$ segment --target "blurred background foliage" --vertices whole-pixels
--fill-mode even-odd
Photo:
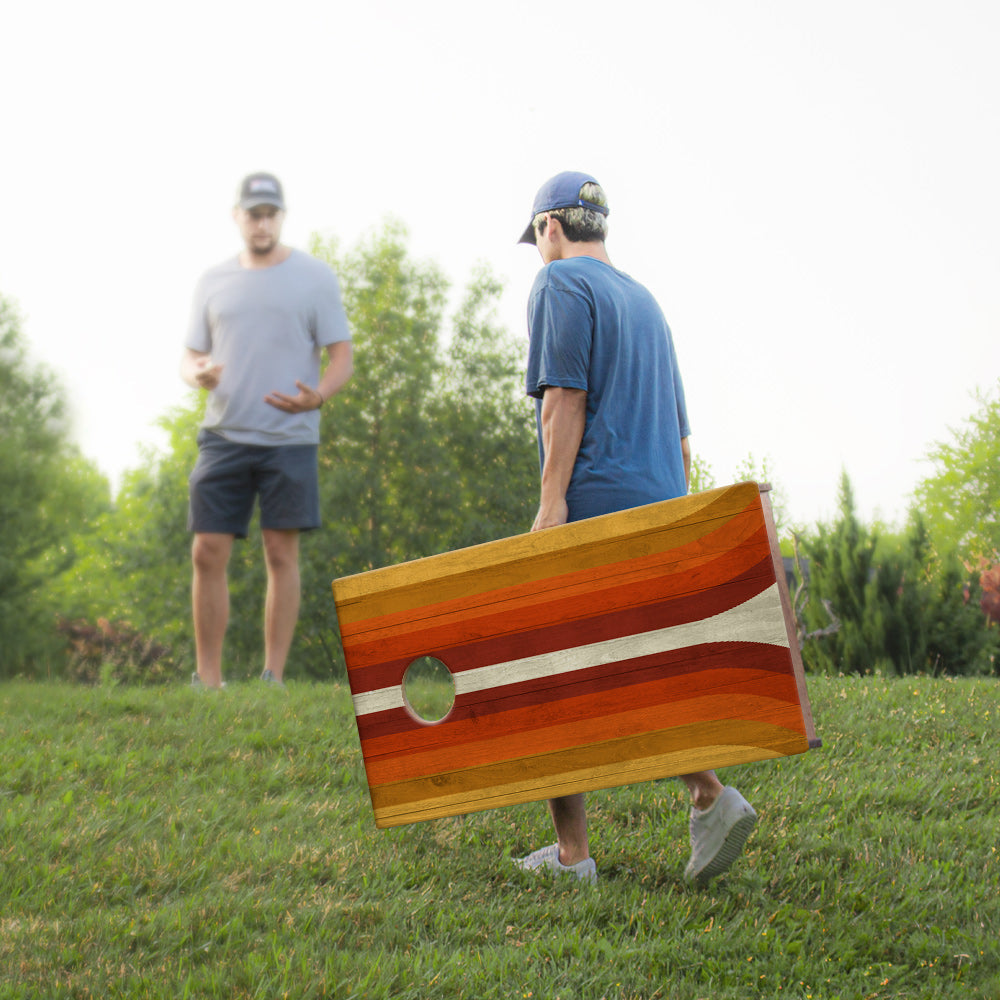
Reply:
[[[435,264],[411,258],[404,226],[389,220],[350,250],[317,238],[310,250],[337,270],[355,339],[355,374],[344,390],[323,408],[320,477],[324,528],[302,538],[303,611],[289,666],[289,677],[343,678],[343,664],[330,585],[334,578],[520,533],[529,529],[537,502],[538,461],[532,405],[523,392],[526,338],[506,331],[496,318],[503,285],[484,267],[477,268],[457,295]],[[65,677],[90,682],[162,682],[186,678],[194,666],[190,618],[190,538],[186,530],[187,487],[204,400],[197,393],[160,419],[167,444],[146,452],[112,497],[107,478],[72,445],[63,390],[52,374],[30,362],[15,304],[0,296],[0,644],[0,676]],[[842,474],[835,520],[827,525],[791,526],[780,482],[768,463],[751,456],[723,482],[768,481],[795,604],[807,670],[838,673],[996,674],[1000,599],[1000,383],[975,397],[977,406],[964,425],[927,452],[932,473],[918,485],[907,524],[893,529],[859,522],[847,473]],[[226,675],[233,678],[256,676],[261,667],[264,569],[257,527],[235,548],[230,570],[232,609],[226,648]],[[719,485],[709,463],[694,454],[692,492]]]

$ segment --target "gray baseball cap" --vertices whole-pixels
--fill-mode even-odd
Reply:
[[[240,188],[238,205],[244,209],[250,209],[262,205],[271,205],[281,210],[285,210],[282,187],[278,179],[270,173],[258,172],[249,175],[243,179]]]

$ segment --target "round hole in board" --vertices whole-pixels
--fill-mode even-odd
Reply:
[[[455,684],[450,670],[442,661],[432,656],[421,656],[411,662],[404,673],[402,684],[404,701],[408,709],[417,721],[430,724],[442,721],[452,709],[455,699]]]

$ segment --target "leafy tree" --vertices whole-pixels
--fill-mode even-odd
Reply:
[[[764,459],[759,466],[752,452],[743,461],[726,483],[749,482],[767,483],[771,486],[770,497],[776,532],[781,536],[787,525],[787,513],[785,508],[783,487],[775,480],[768,459]],[[690,485],[690,493],[696,493],[712,489],[719,485],[711,465],[696,453],[692,455]]]
[[[702,492],[715,488],[718,484],[711,465],[698,454],[694,452],[691,461],[689,492],[693,493]]]
[[[314,655],[305,658],[314,674],[340,665],[329,583],[337,577],[508,536],[529,529],[537,500],[538,466],[532,410],[523,392],[523,348],[496,324],[496,304],[503,286],[482,267],[474,273],[453,321],[448,347],[441,343],[447,284],[435,266],[413,262],[406,254],[404,229],[393,222],[341,259],[334,244],[316,244],[313,251],[339,271],[355,340],[355,376],[325,408],[321,448],[321,486],[328,525],[322,543],[310,547],[302,574],[316,585],[304,590],[303,621],[297,641]]]
[[[963,559],[972,560],[982,557],[992,561],[1000,560],[1000,380],[990,393],[977,392],[976,397],[979,407],[952,436],[951,442],[937,442],[926,456],[938,469],[918,486],[915,492],[916,504],[927,522],[930,536],[935,547],[942,551],[955,550]]]
[[[737,469],[733,477],[733,482],[751,481],[770,484],[770,498],[772,511],[776,532],[780,535],[784,532],[787,526],[787,512],[784,500],[784,489],[775,477],[768,458],[764,458],[759,464],[751,452]]]
[[[314,242],[313,252],[337,269],[354,336],[356,372],[343,391],[323,406],[319,462],[324,528],[301,538],[302,609],[289,669],[320,677],[342,668],[331,585],[335,578],[528,530],[537,500],[537,461],[532,414],[521,385],[523,358],[517,342],[497,326],[494,309],[502,287],[486,270],[476,271],[461,302],[445,344],[448,283],[436,267],[410,258],[402,226],[390,223],[343,255],[335,242]],[[161,423],[170,437],[164,453],[148,453],[142,466],[126,478],[115,509],[102,523],[103,545],[94,545],[67,583],[88,617],[121,620],[173,648],[175,658],[193,663],[190,617],[189,535],[186,530],[187,479],[196,457],[195,437],[204,399],[168,414]],[[260,670],[265,573],[256,518],[248,541],[235,547],[230,565],[231,615],[226,641],[226,671],[229,676],[250,676]]]
[[[187,478],[197,457],[196,434],[203,414],[204,399],[192,392],[190,406],[173,409],[157,422],[168,434],[167,447],[162,451],[146,449],[141,466],[125,475],[113,508],[109,508],[79,544],[79,558],[59,579],[60,605],[66,618],[95,622],[104,619],[149,635],[170,646],[177,658],[193,659],[190,619],[190,537],[186,530]]]
[[[452,470],[448,478],[450,518],[437,550],[443,551],[528,531],[538,503],[539,464],[533,403],[524,394],[527,338],[513,339],[497,322],[496,305],[504,289],[485,267],[480,267],[474,274],[455,320],[444,372],[432,404],[436,422],[443,430],[445,450]]]
[[[827,603],[841,624],[836,632],[805,644],[802,655],[808,667],[825,672],[864,673],[877,668],[900,674],[927,672],[957,674],[989,672],[997,650],[997,629],[989,629],[983,616],[963,587],[962,567],[954,556],[942,561],[933,554],[924,522],[916,515],[902,536],[884,538],[858,521],[850,480],[842,474],[838,504],[841,518],[832,526],[819,525],[816,537],[800,539],[809,561],[809,602],[803,613],[803,632],[829,624],[822,602]]]
[[[72,535],[86,530],[86,525],[109,501],[108,483],[69,441],[64,395],[52,373],[30,364],[21,333],[19,317],[13,305],[0,296],[0,479],[5,487],[0,492],[0,646],[0,676],[61,669],[64,644],[55,627],[56,606],[49,588],[52,580],[72,562],[76,556]]]

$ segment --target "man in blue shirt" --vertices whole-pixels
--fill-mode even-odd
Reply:
[[[536,402],[541,472],[540,504],[532,531],[687,494],[690,473],[689,427],[682,384],[670,330],[656,301],[646,288],[612,266],[605,247],[608,209],[605,194],[593,176],[567,171],[550,179],[536,195],[531,220],[520,241],[536,245],[545,266],[535,280],[527,307],[530,339],[526,389]],[[692,854],[685,875],[701,885],[726,871],[738,857],[756,822],[756,813],[734,787],[723,787],[713,771],[681,776],[692,797],[690,824]],[[590,881],[597,879],[595,861],[590,857],[584,795],[578,794],[548,800],[558,841],[517,861],[523,869],[548,869]]]

